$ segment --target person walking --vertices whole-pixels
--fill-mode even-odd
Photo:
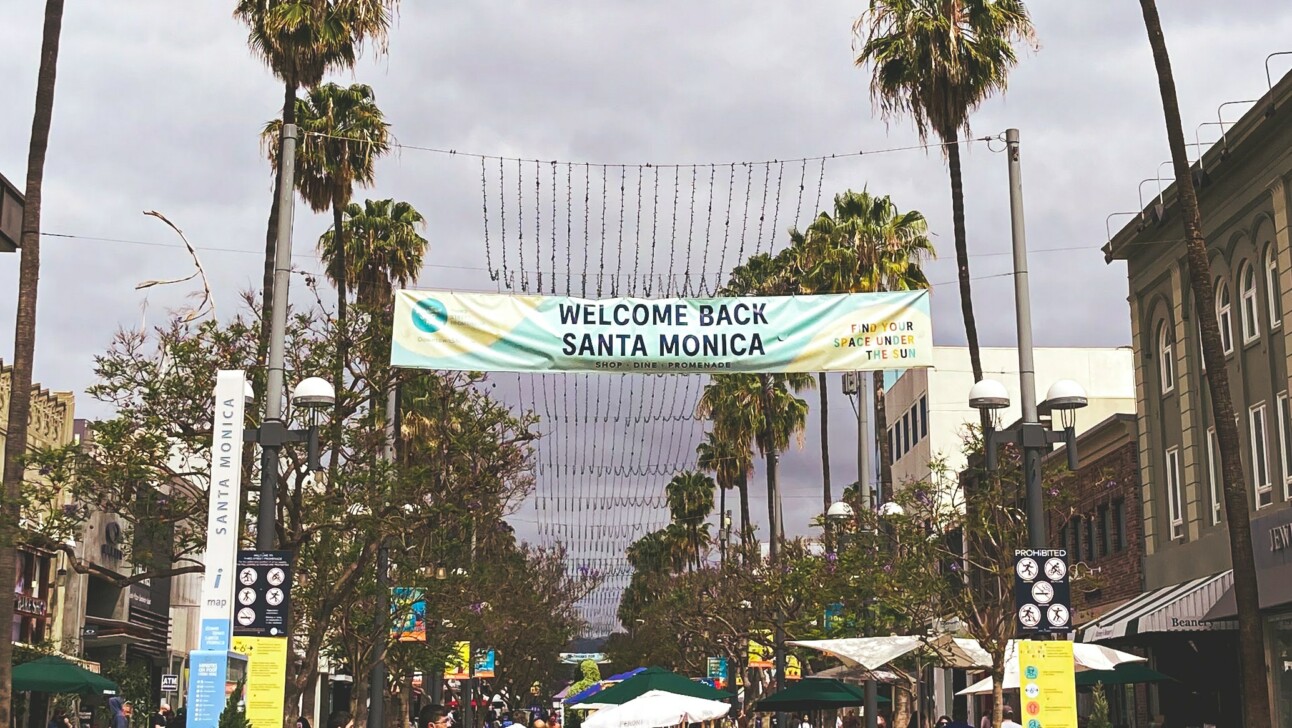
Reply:
[[[1014,717],[1012,706],[1007,704],[1002,707],[1003,720],[1000,728],[1022,728],[1022,726],[1013,719]]]

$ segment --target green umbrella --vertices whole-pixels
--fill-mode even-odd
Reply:
[[[1118,665],[1114,670],[1084,671],[1076,672],[1076,686],[1081,687],[1093,687],[1097,682],[1106,685],[1116,685],[1173,681],[1171,677],[1151,669],[1141,662],[1132,662]]]
[[[719,691],[704,684],[657,667],[651,667],[624,681],[573,702],[569,706],[577,709],[579,705],[591,703],[596,704],[621,705],[650,691],[657,690],[675,694],[711,700],[725,700],[733,696],[729,693]]]
[[[12,673],[12,689],[19,692],[72,693],[86,695],[116,694],[118,687],[116,683],[60,657],[51,655],[14,667]]]
[[[802,712],[864,706],[866,697],[861,689],[838,680],[827,678],[807,678],[759,701],[755,709],[759,712]],[[891,702],[886,698],[879,696],[879,703]]]

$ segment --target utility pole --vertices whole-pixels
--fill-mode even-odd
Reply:
[[[857,403],[857,441],[858,489],[863,499],[862,508],[868,510],[875,509],[878,505],[871,478],[869,426],[869,410],[867,397],[870,387],[867,382],[867,373],[858,371],[855,376]],[[864,684],[865,711],[866,728],[878,728],[878,701],[877,684],[873,677],[868,676]]]
[[[258,439],[261,446],[261,486],[257,522],[257,549],[270,550],[276,546],[276,497],[279,474],[279,450],[287,440],[283,409],[285,371],[284,366],[285,334],[291,266],[292,229],[294,213],[294,186],[297,128],[295,124],[283,124],[280,143],[282,152],[281,170],[282,182],[279,192],[279,213],[276,236],[272,302],[266,388],[265,413]]]
[[[1030,296],[1022,190],[1019,131],[1012,128],[1006,130],[1006,136],[1015,292],[1022,424],[1023,432],[1041,427],[1037,408]],[[1049,446],[1044,437],[1034,444],[1025,436],[1022,441],[1024,457],[1023,462],[1027,508],[1028,544],[1031,549],[1048,549],[1040,467],[1041,456]]]
[[[377,556],[377,637],[374,652],[374,662],[370,673],[369,690],[369,725],[375,728],[385,728],[385,707],[387,668],[385,660],[386,644],[389,638],[390,593],[389,574],[389,552],[384,536],[379,545]],[[385,439],[382,455],[383,460],[389,465],[395,462],[398,415],[398,388],[391,382],[387,388],[386,418],[384,427]]]

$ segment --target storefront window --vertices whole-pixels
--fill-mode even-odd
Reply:
[[[1276,718],[1278,728],[1292,728],[1292,614],[1271,617],[1267,620],[1266,633],[1269,644],[1271,675],[1277,708]]]

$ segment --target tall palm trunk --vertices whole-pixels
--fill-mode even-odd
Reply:
[[[823,371],[818,374],[820,405],[823,500],[823,514],[827,513],[833,501],[831,487],[829,445],[828,404],[828,391],[826,375]]]
[[[726,562],[728,541],[728,534],[726,510],[726,486],[719,483],[719,514],[720,564],[725,566]]]
[[[345,202],[342,195],[338,193],[333,196],[333,227],[336,246],[336,264],[342,273],[336,282],[337,294],[337,339],[336,356],[333,366],[333,386],[336,394],[331,425],[332,455],[330,462],[327,487],[331,489],[336,480],[343,443],[343,413],[342,415],[345,364],[348,360],[349,352],[347,271],[346,266],[346,252],[343,222],[343,213]]]
[[[957,263],[958,277],[962,314],[973,373],[975,382],[983,379],[983,372],[975,316],[973,310],[965,218],[964,193],[957,130],[952,130],[944,139],[951,184],[953,216],[954,242]]]
[[[272,315],[273,285],[277,232],[280,209],[279,201],[281,193],[283,160],[283,149],[280,143],[278,154],[270,213],[267,224],[266,247],[262,285],[262,302],[260,336],[258,341],[257,362],[263,365],[267,360]],[[284,125],[296,123],[296,92],[298,85],[295,78],[284,80],[284,100],[281,119]],[[256,391],[261,391],[262,381],[257,383]]]
[[[0,503],[0,581],[6,592],[15,581],[16,544],[20,535],[21,495],[27,445],[36,330],[36,310],[38,286],[43,178],[51,124],[64,2],[60,0],[47,0],[29,150],[22,226],[14,352],[10,383],[10,396],[3,464],[3,499]],[[12,676],[13,642],[8,639],[0,639],[0,727],[12,724]],[[15,603],[13,599],[0,599],[0,624],[12,624]]]
[[[883,372],[876,371],[872,375],[873,389],[875,432],[879,462],[880,492],[880,502],[887,502],[893,498],[891,442],[887,436],[886,395],[884,387]]]
[[[751,537],[751,510],[750,506],[748,477],[746,473],[740,477],[738,484],[741,516],[739,541],[742,555],[742,563],[747,559]]]
[[[769,553],[772,561],[776,562],[779,556],[781,541],[783,537],[778,476],[778,456],[771,417],[772,389],[771,377],[767,374],[760,374],[763,417],[763,431],[762,435],[766,465],[766,474],[769,520]]]
[[[1250,528],[1249,504],[1245,489],[1239,435],[1217,320],[1214,316],[1199,316],[1203,352],[1222,467],[1225,508],[1232,558],[1236,601],[1239,625],[1239,645],[1245,725],[1271,725],[1264,641]],[[1172,69],[1155,0],[1140,0],[1146,28],[1156,68],[1185,234],[1189,277],[1196,310],[1210,312],[1214,293],[1199,207],[1187,154]]]

